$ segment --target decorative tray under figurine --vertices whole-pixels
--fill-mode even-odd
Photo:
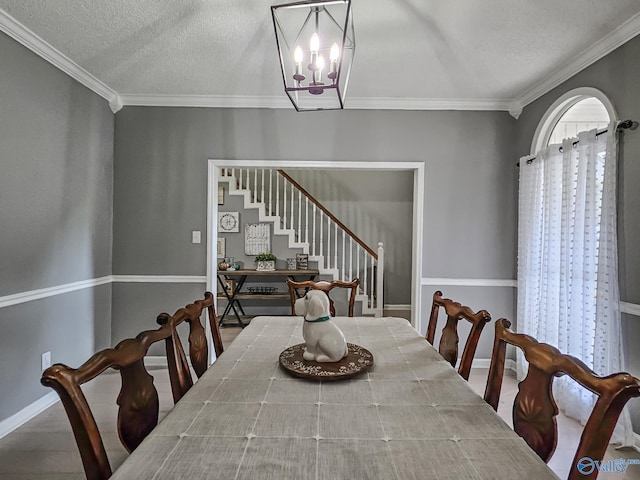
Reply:
[[[324,362],[308,361],[303,359],[303,354],[305,347],[305,343],[301,343],[288,348],[281,352],[279,359],[280,366],[291,375],[302,378],[322,380],[336,380],[347,379],[365,372],[373,365],[373,356],[370,351],[356,344],[347,343],[348,349],[348,355],[338,362]]]

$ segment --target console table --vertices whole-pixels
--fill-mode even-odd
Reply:
[[[248,277],[275,277],[290,278],[295,281],[308,280],[314,280],[319,273],[318,269],[290,270],[282,270],[264,271],[241,269],[243,270],[217,270],[217,279],[222,291],[222,295],[218,295],[218,299],[224,299],[228,302],[223,312],[219,318],[219,325],[223,327],[225,318],[233,312],[237,321],[238,325],[244,328],[247,324],[242,321],[241,315],[246,315],[240,301],[243,300],[262,300],[267,301],[289,299],[289,291],[268,294],[250,293],[242,290]],[[225,286],[225,280],[233,279],[237,282],[234,290],[230,293]]]

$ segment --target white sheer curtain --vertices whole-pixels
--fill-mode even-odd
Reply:
[[[600,376],[625,370],[622,347],[618,283],[616,219],[616,167],[617,145],[616,124],[611,124],[607,133],[596,135],[596,130],[580,133],[577,146],[571,145],[576,139],[564,139],[561,150],[559,145],[551,145],[536,154],[534,160],[529,162],[527,156],[520,160],[518,249],[518,331],[555,346],[562,352],[578,357]],[[554,395],[560,409],[569,416],[585,423],[595,402],[595,395],[566,377],[554,380]],[[611,442],[633,445],[633,434],[628,413],[625,408]],[[519,380],[526,374],[526,360],[518,351],[517,366]]]

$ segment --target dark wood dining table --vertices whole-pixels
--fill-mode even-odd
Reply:
[[[338,317],[334,319],[349,341],[367,349],[374,355],[374,365],[365,373],[353,379],[338,381],[319,381],[290,377],[278,364],[280,351],[302,342],[302,317],[255,317],[207,371],[112,476],[113,480],[178,479],[294,479],[326,480],[349,479],[465,479],[510,480],[559,478],[551,470],[406,320],[392,317]]]

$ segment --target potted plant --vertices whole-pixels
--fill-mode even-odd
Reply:
[[[260,253],[255,258],[256,266],[256,270],[261,271],[272,271],[276,269],[275,266],[276,258],[277,258],[274,254],[270,253]]]

